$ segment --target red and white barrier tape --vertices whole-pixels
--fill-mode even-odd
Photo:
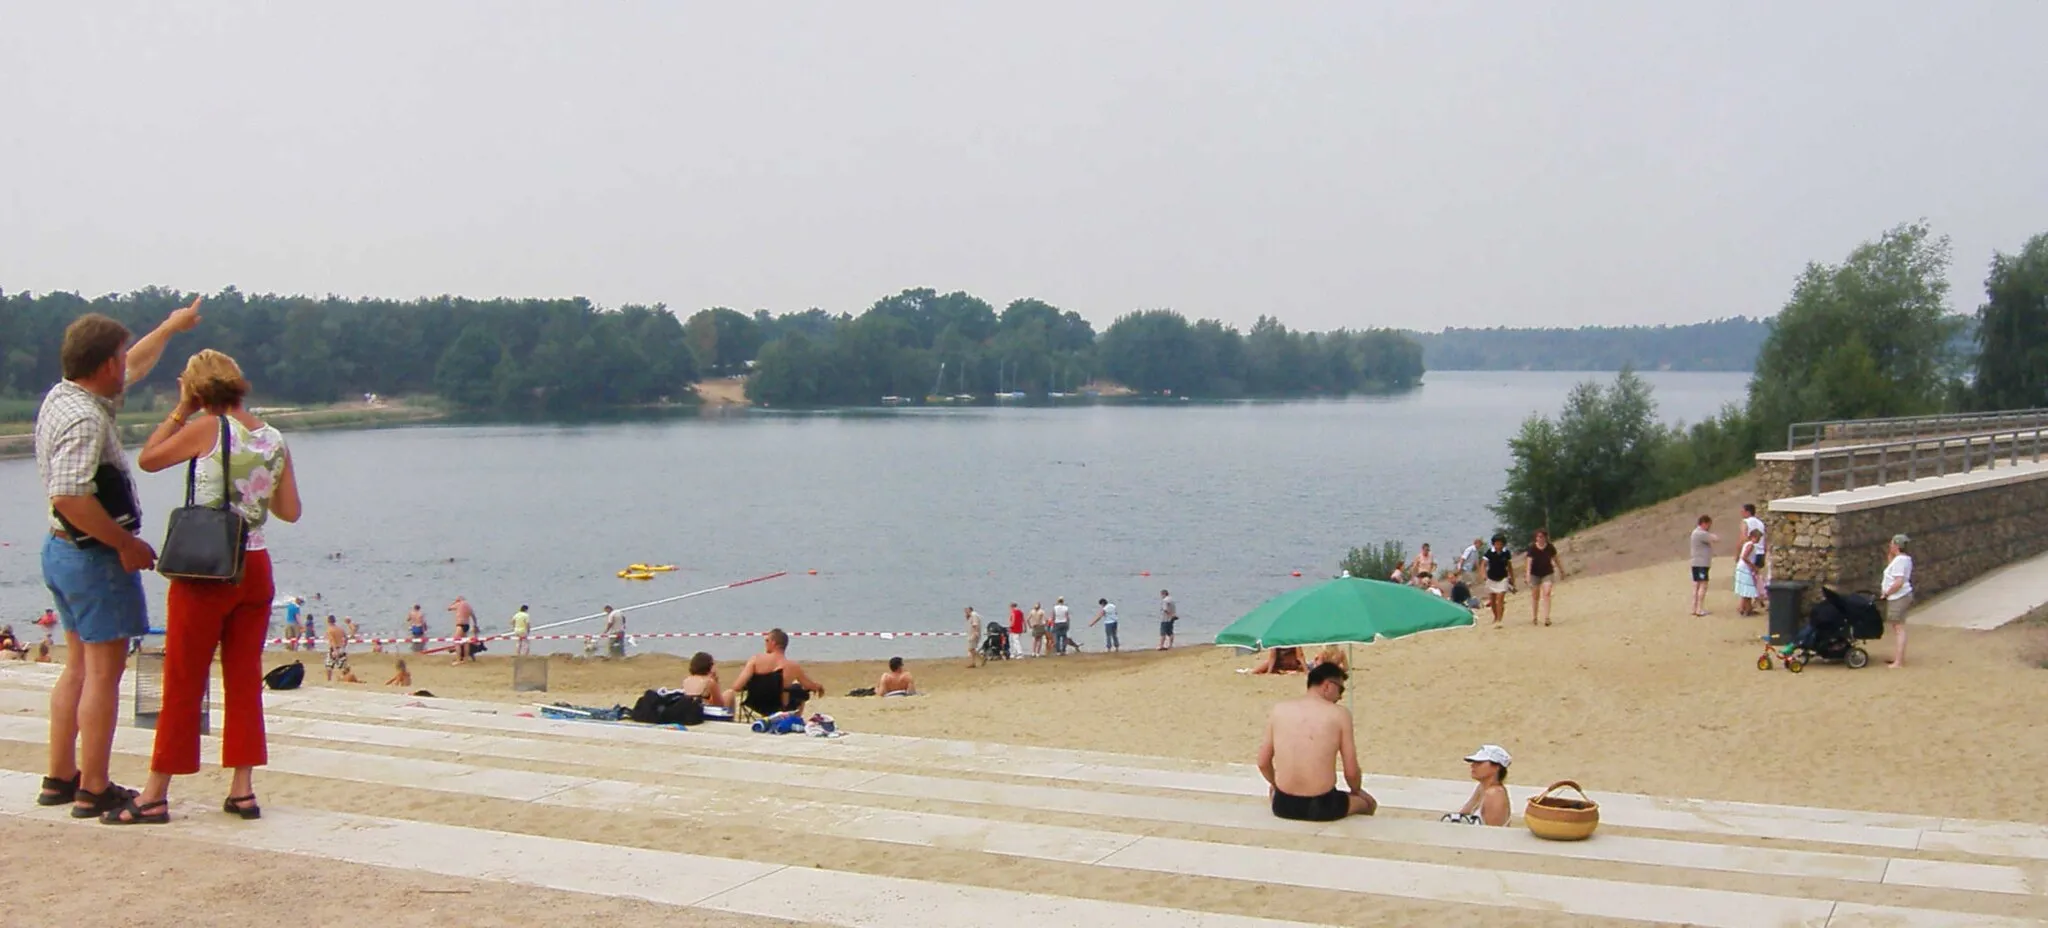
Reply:
[[[965,632],[929,631],[878,632],[874,631],[798,631],[786,633],[792,638],[837,637],[915,638],[966,637]],[[495,634],[475,637],[360,637],[346,639],[349,644],[374,644],[443,643],[458,644],[471,641],[492,642],[518,640],[518,636],[507,634]],[[762,637],[766,632],[750,631],[714,632],[627,633],[627,637],[636,639],[655,638],[733,638]],[[601,634],[526,635],[526,641],[575,640],[601,640],[611,636]],[[309,649],[325,644],[325,638],[309,636],[295,639]],[[293,643],[293,638],[267,638],[265,644],[282,645]]]

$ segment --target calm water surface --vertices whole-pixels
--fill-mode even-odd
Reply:
[[[1393,537],[1452,555],[1495,524],[1489,510],[1508,460],[1506,441],[1529,412],[1554,413],[1574,382],[1606,374],[1431,372],[1424,387],[1399,396],[1335,401],[745,415],[581,426],[450,426],[291,435],[307,509],[303,524],[269,531],[281,593],[320,594],[317,610],[355,616],[367,629],[396,633],[410,604],[425,605],[438,635],[450,631],[444,607],[457,593],[470,597],[493,631],[523,602],[539,624],[787,569],[789,577],[631,613],[634,631],[844,630],[955,631],[967,603],[988,617],[1063,595],[1084,621],[1102,596],[1120,604],[1127,647],[1153,646],[1158,590],[1171,588],[1180,607],[1182,644],[1196,643],[1265,598],[1332,572],[1346,548]],[[38,565],[44,506],[32,461],[0,461],[0,619],[21,625],[48,604]],[[1742,397],[1747,374],[1648,373],[1665,419],[1695,421]],[[957,640],[802,640],[793,653],[818,659],[955,653]],[[141,477],[149,537],[160,539],[164,515],[182,499],[182,471]],[[758,648],[751,640],[642,640],[643,648],[735,656]],[[638,584],[613,576],[629,562],[675,563],[684,569]],[[164,584],[152,573],[146,577],[160,622]]]

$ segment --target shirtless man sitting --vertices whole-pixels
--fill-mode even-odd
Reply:
[[[1278,818],[1309,821],[1335,821],[1350,815],[1372,815],[1378,803],[1363,790],[1350,713],[1337,704],[1345,690],[1347,671],[1333,663],[1320,663],[1308,674],[1306,695],[1280,703],[1270,711],[1265,736],[1258,753],[1257,766],[1269,784],[1272,810]],[[1349,792],[1337,788],[1335,766],[1340,757]]]
[[[789,638],[784,631],[778,628],[769,630],[764,641],[764,651],[751,657],[735,679],[732,689],[728,693],[729,705],[748,705],[749,686],[757,676],[776,675],[782,682],[783,697],[781,703],[781,710],[799,709],[812,693],[823,695],[824,688],[809,677],[799,665],[785,656]]]
[[[887,697],[894,695],[907,696],[916,694],[913,676],[904,669],[904,660],[900,657],[892,657],[888,663],[888,669],[880,678],[877,688],[878,695]]]

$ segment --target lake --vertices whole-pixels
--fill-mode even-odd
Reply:
[[[1496,524],[1488,509],[1508,464],[1507,440],[1530,412],[1555,413],[1573,383],[1613,375],[1539,372],[1430,372],[1423,387],[1400,395],[1316,401],[736,414],[580,425],[450,425],[290,435],[307,509],[303,524],[270,530],[280,592],[303,595],[318,612],[352,615],[369,630],[395,634],[412,603],[425,605],[436,634],[448,634],[447,602],[466,594],[494,632],[524,602],[538,625],[787,569],[788,577],[630,613],[634,631],[956,631],[968,603],[990,619],[1064,595],[1082,625],[1103,596],[1120,605],[1126,647],[1155,646],[1158,590],[1171,588],[1181,610],[1181,644],[1198,643],[1264,598],[1332,573],[1347,548],[1389,538],[1432,543],[1444,560]],[[32,460],[0,462],[0,617],[20,628],[49,604],[38,564],[45,509]],[[1743,397],[1747,373],[1647,373],[1666,420],[1696,421]],[[798,659],[952,655],[964,647],[957,639],[823,638],[794,644]],[[164,516],[182,500],[182,470],[140,477],[150,539],[160,540]],[[759,648],[748,639],[641,640],[641,648],[738,656]],[[682,569],[645,583],[614,576],[632,562],[673,563]],[[160,625],[164,583],[146,575]],[[597,632],[594,621],[565,630]]]

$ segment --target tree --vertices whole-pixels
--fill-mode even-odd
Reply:
[[[1973,401],[1981,409],[1992,410],[2048,407],[2048,234],[2033,236],[2016,255],[1995,254],[1985,285],[1987,301],[1978,308],[1976,340],[1979,350],[1976,364]]]
[[[1933,236],[1924,222],[1896,226],[1875,240],[1858,246],[1841,265],[1808,264],[1786,305],[1771,324],[1749,387],[1749,412],[1762,436],[1783,435],[1789,423],[1836,418],[1910,415],[1935,411],[1955,370],[1950,343],[1959,320],[1946,315],[1947,271],[1950,250],[1947,238]]]
[[[1632,371],[1624,370],[1607,388],[1590,381],[1575,386],[1557,420],[1532,415],[1510,442],[1512,463],[1504,486],[1493,508],[1518,544],[1541,527],[1560,537],[1592,523],[1652,502],[1661,488],[1654,465],[1670,436],[1658,421],[1651,387]]]
[[[441,356],[436,366],[435,383],[439,394],[453,403],[466,406],[487,406],[495,400],[494,377],[504,350],[484,324],[475,323],[465,329]]]
[[[1339,564],[1340,571],[1352,577],[1383,581],[1388,581],[1395,570],[1408,562],[1406,548],[1400,541],[1384,540],[1377,546],[1352,547]]]
[[[756,319],[724,307],[715,307],[694,313],[683,327],[694,362],[694,367],[714,376],[730,376],[745,372],[747,362],[755,359],[764,340],[761,328]]]

